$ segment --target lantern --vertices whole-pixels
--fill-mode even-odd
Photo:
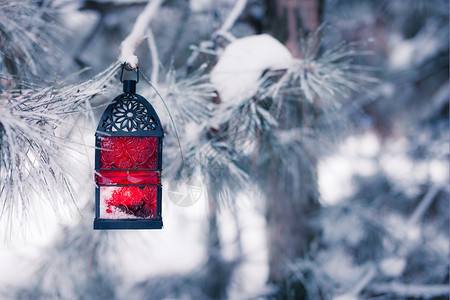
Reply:
[[[121,80],[123,84],[123,94],[117,96],[106,109],[101,118],[96,133],[95,170],[96,190],[95,195],[95,212],[94,229],[161,229],[163,225],[161,208],[162,194],[161,180],[163,132],[159,118],[151,104],[144,98],[136,93],[136,84],[139,80],[138,69],[133,72],[124,71],[124,66],[122,66]],[[129,79],[130,73],[135,79]],[[124,80],[124,75],[129,78]]]

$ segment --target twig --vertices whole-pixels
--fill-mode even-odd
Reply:
[[[138,58],[134,54],[137,47],[142,41],[145,37],[145,33],[153,17],[156,13],[164,0],[153,0],[147,4],[144,10],[138,17],[136,21],[130,34],[122,41],[121,46],[121,53],[119,57],[120,61],[127,63],[126,68],[130,70],[137,68],[138,64]]]
[[[220,29],[222,31],[229,31],[243,11],[247,3],[247,0],[237,0],[232,10],[225,21]]]
[[[432,186],[422,199],[408,220],[405,227],[404,226],[404,231],[403,238],[406,238],[406,230],[410,227],[417,223],[423,216],[426,211],[438,193],[441,189],[441,185],[436,184]],[[360,292],[364,290],[367,285],[374,279],[378,272],[378,269],[372,266],[355,286],[347,295],[357,296]]]
[[[351,292],[349,293],[352,295],[357,295],[364,289],[366,285],[370,283],[376,275],[377,274],[377,270],[375,266],[371,265],[373,266],[370,266],[368,271],[367,272],[355,286]]]
[[[156,85],[158,81],[159,73],[159,60],[158,53],[153,33],[152,32],[151,28],[147,28],[147,41],[149,49],[150,49],[152,62],[152,67],[151,80],[154,85]]]
[[[243,12],[247,4],[247,0],[237,0],[233,8],[223,24],[220,29],[216,31],[213,35],[213,37],[220,35],[224,36],[229,39],[234,39],[234,38],[229,32],[229,31],[232,27],[239,17]]]
[[[449,295],[449,286],[446,284],[439,284],[435,285],[431,284],[429,285],[425,285],[394,283],[390,283],[388,284],[375,284],[370,287],[370,290],[376,293],[389,294],[394,294],[397,296],[406,298],[410,297],[417,298],[430,298]]]
[[[422,199],[418,206],[416,208],[412,215],[409,219],[407,223],[406,228],[408,228],[413,225],[417,223],[426,211],[432,202],[435,198],[437,194],[440,190],[441,186],[436,184],[428,191]]]
[[[193,51],[187,61],[188,68],[192,66],[198,57],[200,53],[206,53],[212,55],[217,55],[217,52],[210,50],[216,47],[215,43],[213,42],[218,36],[222,36],[230,42],[236,39],[229,31],[232,27],[239,17],[243,12],[247,4],[247,0],[237,0],[234,5],[231,11],[221,27],[211,35],[211,41],[202,41],[198,47],[190,47]]]
[[[422,121],[426,121],[427,119],[431,119],[439,113],[448,102],[449,94],[449,82],[447,81],[446,83],[442,84],[440,88],[434,94],[429,103],[421,115],[421,119]]]

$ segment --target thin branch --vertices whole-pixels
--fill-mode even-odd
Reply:
[[[223,37],[229,41],[233,41],[236,39],[229,31],[232,27],[239,17],[243,12],[247,4],[247,0],[237,0],[231,11],[221,27],[211,35],[211,40],[207,41],[202,41],[197,48],[197,46],[190,46],[193,51],[186,63],[188,67],[192,67],[200,54],[201,53],[206,53],[212,55],[217,55],[217,52],[213,50],[216,46],[213,41],[219,36]]]
[[[377,284],[371,285],[370,290],[376,293],[385,294],[392,294],[396,296],[403,298],[407,298],[411,297],[416,298],[432,298],[442,296],[449,296],[449,286],[446,284],[442,284],[432,285],[434,284],[427,285],[407,284],[397,283],[393,282],[388,284]]]
[[[138,17],[136,21],[130,34],[122,41],[121,46],[121,53],[119,57],[119,60],[124,63],[126,62],[127,69],[131,70],[137,68],[138,64],[138,59],[134,54],[137,47],[142,41],[145,37],[145,33],[153,17],[159,9],[163,1],[164,0],[154,0],[149,2],[143,11]]]
[[[421,120],[424,121],[434,118],[444,107],[448,102],[449,96],[449,82],[447,81],[446,83],[442,84],[442,85],[434,94],[426,108],[424,108],[424,110],[421,115]]]
[[[420,220],[435,198],[438,193],[441,189],[441,186],[436,184],[426,193],[408,221],[407,224],[406,228],[410,228],[409,227],[414,225]]]
[[[406,230],[410,227],[416,224],[423,216],[426,211],[429,207],[436,196],[441,189],[441,186],[436,184],[437,185],[432,186],[422,199],[408,220],[407,224],[404,228],[403,238],[407,238]],[[378,273],[378,269],[372,266],[360,280],[350,292],[344,295],[357,296],[360,292],[364,290],[369,283],[373,280]],[[407,291],[407,288],[402,288],[401,291]]]
[[[358,295],[373,279],[377,274],[377,270],[374,265],[370,266],[368,271],[367,272],[355,286],[350,293],[352,295]]]
[[[151,80],[154,85],[157,85],[159,74],[159,60],[158,53],[153,33],[152,32],[151,28],[147,28],[147,39],[149,50],[150,48],[152,63],[152,69]]]
[[[233,8],[223,24],[220,29],[215,32],[217,33],[214,33],[213,37],[219,35],[223,36],[229,39],[233,40],[234,38],[229,32],[229,31],[233,26],[239,17],[243,12],[247,4],[247,0],[237,0]]]

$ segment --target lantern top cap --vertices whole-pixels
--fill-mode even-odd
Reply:
[[[151,104],[144,98],[137,94],[125,93],[116,97],[106,109],[101,118],[96,133],[97,136],[132,136],[163,137],[164,133],[158,116]]]

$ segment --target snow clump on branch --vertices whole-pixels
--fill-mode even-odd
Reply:
[[[250,97],[256,94],[260,86],[262,75],[268,70],[287,69],[294,59],[288,49],[277,40],[268,34],[250,36],[238,39],[228,45],[219,59],[218,63],[211,72],[211,81],[218,91],[222,102],[228,104],[238,104]]]

